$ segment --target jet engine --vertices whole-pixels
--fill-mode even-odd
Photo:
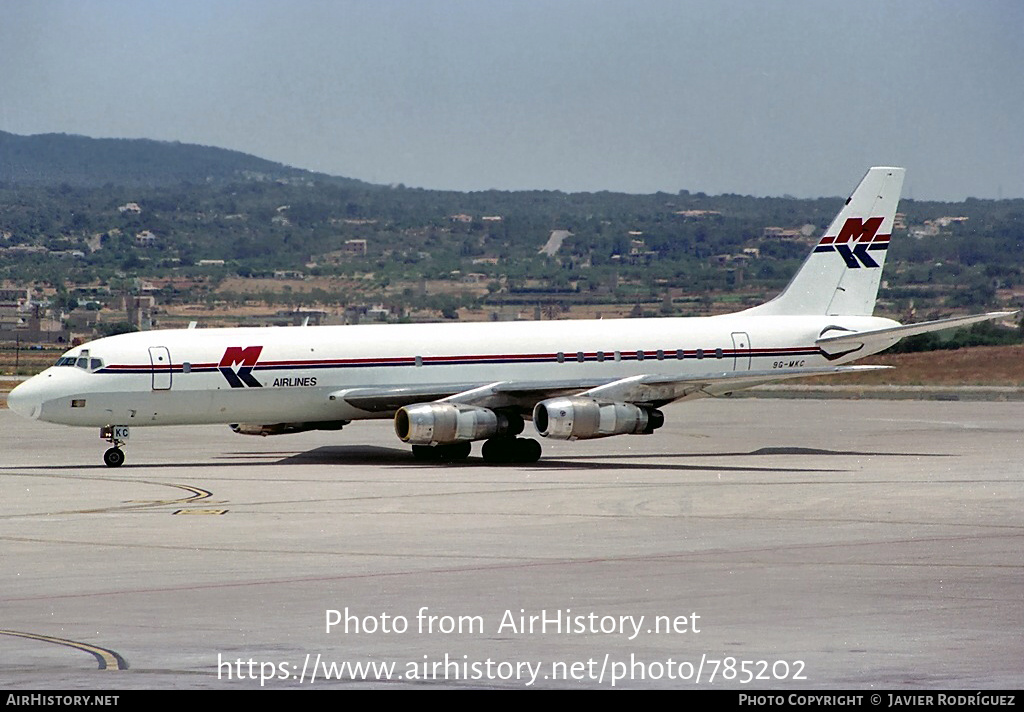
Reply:
[[[523,420],[516,414],[496,411],[480,407],[446,403],[423,403],[400,408],[395,415],[395,432],[402,441],[416,445],[445,444],[478,440],[499,436],[513,436],[523,431]]]
[[[577,397],[547,399],[536,404],[533,414],[534,425],[541,436],[565,440],[591,439],[623,434],[649,434],[664,424],[664,417],[660,410],[618,402],[600,402],[589,398]]]

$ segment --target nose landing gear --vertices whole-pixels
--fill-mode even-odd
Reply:
[[[104,464],[109,467],[118,467],[122,465],[125,459],[125,453],[117,446],[109,448],[104,454],[103,457]]]
[[[126,426],[106,426],[100,429],[100,438],[114,445],[104,452],[103,459],[104,464],[109,467],[119,467],[125,462],[125,453],[121,448],[127,441],[129,437],[129,428]]]

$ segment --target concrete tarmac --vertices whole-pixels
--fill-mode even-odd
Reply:
[[[355,423],[341,431],[261,438],[235,435],[226,427],[133,428],[124,468],[106,469],[97,431],[32,423],[0,410],[0,687],[5,689],[485,687],[820,689],[919,690],[1021,688],[1024,669],[1024,403],[741,399],[706,401],[668,407],[666,425],[655,434],[570,443],[544,441],[544,459],[533,465],[485,466],[478,454],[457,465],[416,463],[386,422]]]

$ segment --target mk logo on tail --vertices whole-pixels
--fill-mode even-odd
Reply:
[[[260,383],[251,373],[262,351],[263,346],[244,347],[227,347],[218,367],[232,388],[251,387],[263,387]],[[236,371],[234,366],[239,366]]]
[[[880,266],[867,251],[885,251],[889,245],[890,235],[881,235],[877,234],[883,222],[883,217],[873,217],[862,221],[861,218],[851,217],[846,220],[837,236],[824,236],[813,252],[838,252],[845,262],[848,268],[855,269],[862,267],[869,268],[876,268]]]

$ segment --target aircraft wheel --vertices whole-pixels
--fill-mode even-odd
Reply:
[[[443,445],[437,447],[439,459],[445,462],[453,462],[467,459],[470,455],[472,446],[470,441],[464,441],[455,443]]]
[[[469,457],[472,445],[469,441],[460,442],[435,446],[419,445],[413,445],[412,450],[414,457],[418,460],[426,462],[452,462],[464,460]]]
[[[509,438],[493,438],[485,441],[481,450],[481,454],[485,462],[496,464],[508,462],[511,460],[511,455],[513,439]]]
[[[489,463],[529,463],[536,462],[540,458],[542,449],[540,444],[535,440],[527,438],[493,438],[485,442],[481,451],[485,461]]]
[[[104,464],[109,467],[119,467],[125,462],[125,454],[120,448],[112,447],[105,452],[103,456]]]
[[[528,438],[517,438],[513,449],[515,462],[524,463],[529,463],[536,462],[540,459],[542,452],[542,447],[538,441]]]
[[[412,452],[416,460],[427,462],[435,462],[439,460],[438,453],[436,452],[436,448],[425,445],[412,445]]]

